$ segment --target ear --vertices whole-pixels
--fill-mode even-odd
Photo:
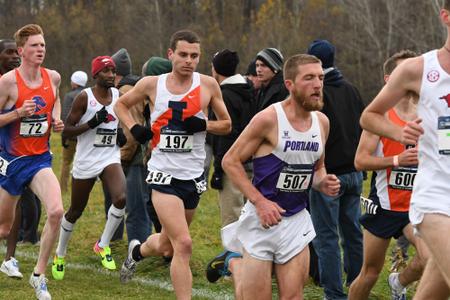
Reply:
[[[285,79],[287,80],[284,80],[285,85],[289,92],[290,91],[292,90],[294,86],[294,82],[291,80],[289,79]]]
[[[445,25],[450,26],[450,12],[446,9],[441,9],[440,12],[440,16],[441,20]]]
[[[390,75],[384,75],[383,77],[385,84],[388,82]]]
[[[23,47],[17,47],[17,51],[20,57],[21,56],[22,58],[23,52]]]
[[[172,58],[174,54],[174,49],[173,51],[170,47],[169,49],[168,47],[167,54],[168,59],[172,61]]]

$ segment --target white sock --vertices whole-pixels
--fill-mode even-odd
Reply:
[[[56,251],[56,255],[59,257],[63,257],[66,255],[68,243],[70,239],[73,229],[75,224],[71,223],[70,222],[66,220],[65,215],[64,215],[61,222],[60,229],[58,245]]]
[[[104,248],[105,246],[109,246],[110,241],[113,235],[117,228],[120,224],[125,214],[125,206],[122,210],[117,208],[113,205],[111,205],[108,212],[108,218],[102,235],[100,240],[98,244],[100,248]]]
[[[391,284],[396,290],[401,291],[405,288],[400,282],[399,279],[399,273],[395,273],[394,272],[395,276],[392,276],[392,279]]]

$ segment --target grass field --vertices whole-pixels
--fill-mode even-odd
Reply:
[[[99,258],[92,252],[92,247],[101,234],[105,221],[101,188],[98,182],[91,194],[89,203],[82,217],[77,223],[68,250],[66,275],[63,281],[56,281],[52,279],[50,265],[47,270],[48,284],[53,299],[175,299],[174,295],[171,289],[168,266],[161,258],[148,258],[139,265],[135,280],[125,285],[119,282],[118,271],[112,272],[103,270]],[[234,299],[231,280],[220,280],[215,284],[208,283],[204,275],[204,268],[208,261],[222,249],[219,235],[220,221],[217,197],[217,191],[209,190],[202,197],[193,223],[190,228],[194,244],[191,266],[193,277],[193,299]],[[0,272],[0,299],[34,299],[34,290],[28,285],[28,279],[34,265],[39,250],[37,246],[27,245],[18,245],[16,257],[21,265],[21,271],[24,275],[24,279],[20,280],[10,279]],[[386,280],[388,267],[390,263],[388,259],[378,282],[373,291],[370,299],[390,299],[389,291]],[[127,245],[126,240],[112,243],[112,253],[118,267],[122,264],[127,252]],[[54,157],[54,171],[59,177],[61,154],[59,135],[54,134],[51,140]],[[323,299],[323,294],[321,289],[310,283],[305,289],[305,299]],[[70,192],[63,195],[65,209],[69,208]],[[2,245],[0,252],[3,256],[6,249]],[[275,291],[273,299],[278,298]],[[45,221],[45,213],[41,219]]]

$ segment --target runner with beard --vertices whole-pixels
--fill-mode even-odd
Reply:
[[[114,61],[108,56],[100,56],[93,59],[92,64],[92,76],[97,81],[95,85],[82,91],[75,99],[71,110],[67,118],[66,127],[63,133],[63,137],[68,138],[77,136],[77,145],[72,172],[73,178],[72,185],[71,204],[69,209],[62,219],[58,245],[52,268],[52,274],[55,280],[62,280],[65,272],[65,259],[67,248],[75,223],[82,214],[87,204],[90,193],[98,176],[111,195],[112,204],[108,212],[108,218],[103,232],[100,239],[94,244],[94,252],[100,256],[102,264],[106,269],[112,270],[116,269],[109,245],[112,236],[125,215],[125,191],[126,187],[125,178],[120,162],[120,152],[119,147],[126,143],[126,139],[118,126],[118,119],[113,111],[113,107],[119,97],[119,91],[113,86],[116,73]]]
[[[303,288],[308,278],[309,258],[308,244],[316,236],[310,216],[306,209],[310,187],[332,196],[337,194],[341,184],[335,175],[327,174],[324,165],[324,147],[329,131],[329,122],[326,116],[318,111],[323,107],[322,92],[324,75],[320,60],[310,55],[300,54],[292,57],[285,63],[284,72],[285,85],[291,94],[286,100],[273,104],[256,115],[223,158],[222,166],[227,175],[249,200],[246,204],[238,221],[230,224],[222,229],[222,239],[225,247],[229,250],[243,254],[243,258],[235,258],[231,260],[230,269],[233,274],[239,266],[240,282],[235,281],[236,299],[271,299],[272,286],[271,281],[273,268],[277,279],[280,299],[303,299]],[[253,184],[247,177],[242,164],[253,156],[254,175]]]

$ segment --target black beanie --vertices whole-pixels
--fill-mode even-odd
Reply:
[[[335,48],[329,41],[325,40],[315,40],[309,45],[308,50],[308,54],[313,55],[320,59],[322,62],[322,67],[325,68],[329,68],[334,66]]]
[[[247,68],[247,71],[245,75],[248,75],[257,76],[256,67],[256,60],[252,60],[254,61],[251,61]]]
[[[221,51],[216,53],[213,58],[212,62],[215,72],[223,76],[229,77],[235,75],[237,66],[239,63],[239,57],[237,53],[238,52],[227,50],[229,49],[225,49]]]
[[[279,50],[275,48],[267,48],[262,50],[257,54],[256,59],[259,60],[263,61],[274,73],[277,73],[282,70],[283,66],[283,56]]]
[[[131,59],[126,49],[125,48],[121,48],[121,49],[111,56],[116,65],[116,72],[118,75],[125,76],[131,74],[132,68],[131,63]]]

